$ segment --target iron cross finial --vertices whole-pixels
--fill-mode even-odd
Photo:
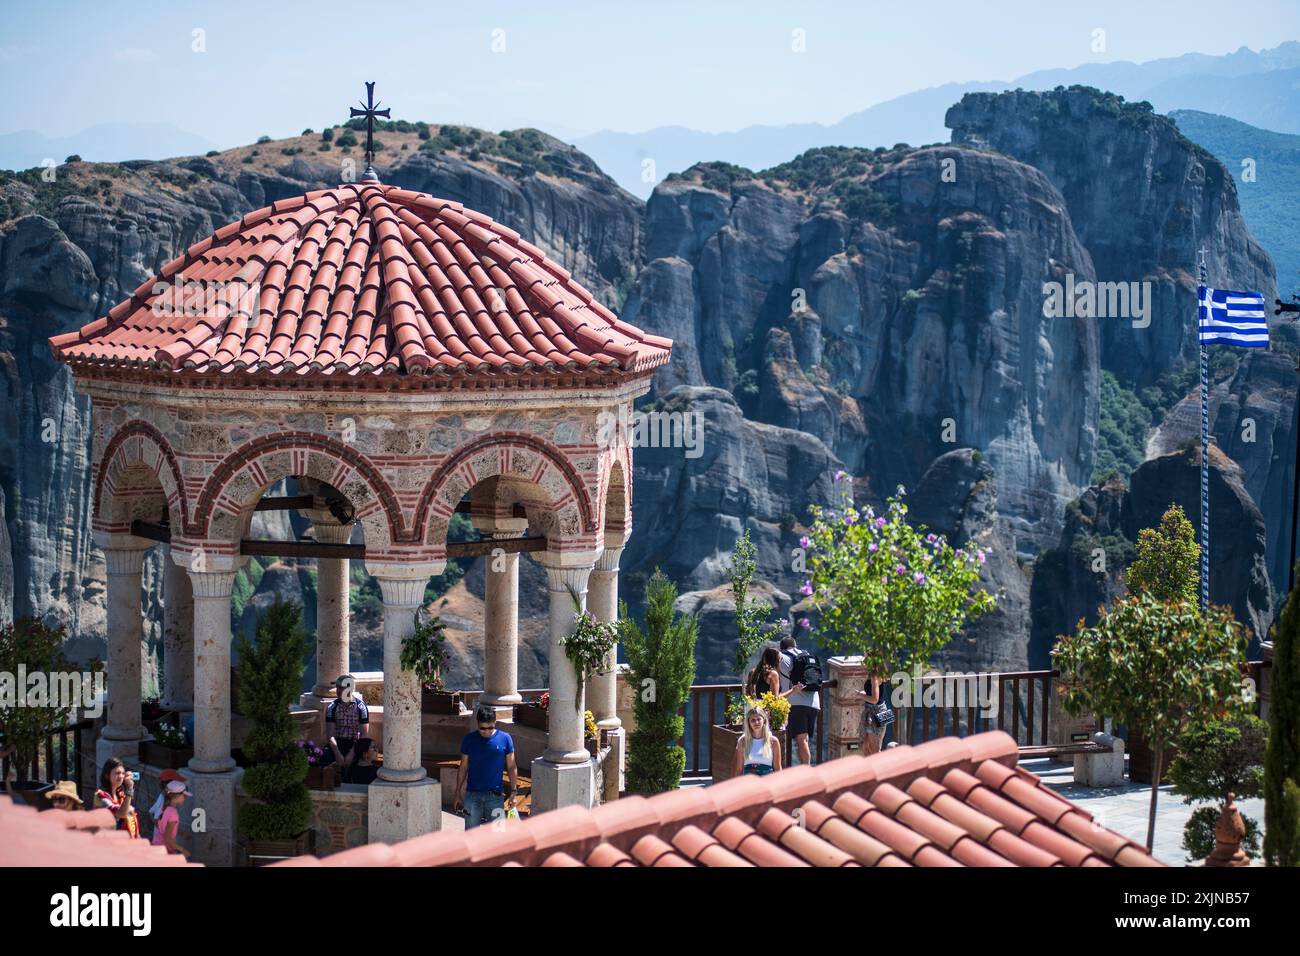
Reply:
[[[378,180],[372,165],[374,155],[373,142],[374,117],[380,116],[391,119],[391,109],[378,109],[379,104],[375,102],[373,97],[374,81],[365,82],[367,93],[367,100],[362,105],[361,110],[353,106],[350,110],[351,117],[366,116],[366,148],[365,152],[366,168],[363,178]]]

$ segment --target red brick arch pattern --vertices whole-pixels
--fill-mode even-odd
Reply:
[[[438,498],[444,486],[459,473],[469,487],[487,478],[509,473],[509,456],[516,449],[538,455],[542,463],[532,480],[539,484],[549,470],[555,470],[562,476],[577,509],[583,533],[590,534],[598,531],[600,510],[595,505],[585,482],[562,451],[533,435],[505,432],[488,435],[458,449],[438,466],[422,490],[417,508],[415,526],[423,535],[427,535],[429,523],[434,514],[449,518]],[[473,458],[494,450],[497,454],[495,471],[481,474],[473,471],[470,464]],[[566,503],[562,500],[551,503],[558,511]]]
[[[150,469],[156,474],[166,497],[169,512],[179,516],[183,528],[190,524],[189,506],[183,491],[183,477],[178,460],[165,436],[154,425],[142,420],[133,420],[118,429],[105,448],[95,480],[92,515],[97,523],[105,523],[104,507],[117,493],[117,480],[127,468],[138,465]],[[152,465],[147,461],[146,450],[151,446],[157,452]]]
[[[226,490],[239,474],[247,472],[259,486],[284,476],[263,474],[258,466],[259,461],[270,455],[283,452],[319,453],[327,456],[339,465],[339,472],[327,481],[337,487],[355,474],[372,489],[386,518],[389,538],[393,543],[415,541],[414,533],[404,528],[400,504],[391,486],[380,470],[360,451],[336,440],[312,432],[286,431],[262,436],[246,443],[221,462],[205,482],[199,496],[192,527],[186,527],[189,534],[201,537],[206,536],[211,519]],[[365,509],[359,509],[358,518],[364,517]],[[239,502],[245,507],[250,502]]]

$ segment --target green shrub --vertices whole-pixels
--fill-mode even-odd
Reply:
[[[1292,590],[1274,632],[1274,657],[1270,676],[1269,737],[1265,760],[1265,828],[1264,851],[1266,863],[1271,866],[1300,866],[1300,659],[1297,655],[1297,633],[1300,629],[1300,600]]]
[[[292,839],[309,827],[313,810],[305,781],[308,766],[306,753],[295,745],[295,726],[288,710],[298,696],[309,650],[300,605],[277,598],[258,621],[255,640],[237,639],[240,711],[253,723],[243,749],[250,763],[242,784],[253,801],[240,806],[237,825],[246,838],[259,840]]]
[[[1202,860],[1210,855],[1216,844],[1214,830],[1221,811],[1217,806],[1204,806],[1195,810],[1185,825],[1183,834],[1182,847],[1192,860]],[[1257,822],[1243,814],[1245,833],[1241,846],[1244,851],[1252,856],[1258,855],[1260,848],[1260,834]]]
[[[686,751],[676,743],[683,733],[684,719],[678,712],[688,699],[695,672],[695,646],[698,634],[698,621],[695,616],[677,617],[674,608],[678,589],[658,568],[646,584],[646,626],[644,632],[630,616],[625,602],[620,605],[618,629],[630,669],[630,680],[635,693],[634,706],[636,728],[629,737],[626,778],[629,791],[647,795],[677,788],[685,767]]]

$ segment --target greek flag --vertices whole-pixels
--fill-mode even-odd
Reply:
[[[1255,348],[1268,346],[1268,331],[1264,297],[1260,292],[1245,292],[1199,287],[1199,340],[1201,344],[1220,342],[1238,346]]]

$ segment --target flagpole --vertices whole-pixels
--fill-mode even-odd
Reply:
[[[1197,338],[1199,347],[1201,402],[1201,451],[1200,474],[1201,524],[1200,587],[1200,604],[1203,612],[1208,612],[1210,555],[1209,538],[1209,466],[1208,453],[1209,441],[1208,352],[1207,345],[1200,341],[1199,320]],[[1203,246],[1200,251],[1199,272],[1200,286],[1207,287],[1206,252]]]

